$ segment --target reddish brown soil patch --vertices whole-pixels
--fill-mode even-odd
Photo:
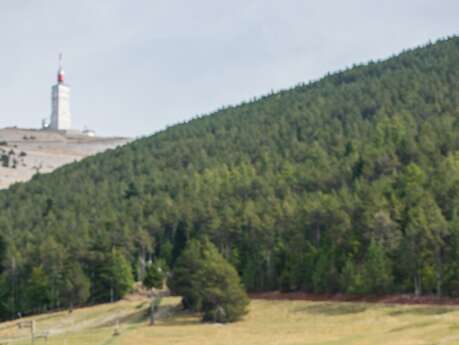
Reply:
[[[294,300],[317,301],[332,301],[355,302],[375,303],[394,304],[428,305],[459,305],[459,298],[449,298],[445,297],[439,298],[435,296],[421,296],[417,297],[413,295],[406,294],[400,295],[381,295],[377,296],[371,295],[368,296],[339,294],[316,294],[301,292],[292,292],[288,293],[274,292],[264,292],[262,293],[254,293],[250,294],[250,299],[279,300]]]

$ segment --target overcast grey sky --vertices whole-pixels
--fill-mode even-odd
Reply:
[[[329,71],[336,71],[367,60],[385,58],[398,52],[443,37],[459,33],[459,1],[455,0],[303,0],[233,0],[229,1],[127,0],[0,0],[0,126],[39,127],[41,119],[50,115],[50,87],[55,82],[58,53],[63,51],[66,80],[72,88],[71,107],[74,127],[82,129],[85,124],[102,135],[138,136],[152,133],[168,126],[214,110],[224,105],[234,104],[276,90],[290,87],[300,82],[319,78]]]

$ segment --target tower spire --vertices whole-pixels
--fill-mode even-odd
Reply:
[[[63,83],[64,81],[64,71],[62,65],[63,55],[61,52],[59,55],[59,67],[57,80],[59,84]]]

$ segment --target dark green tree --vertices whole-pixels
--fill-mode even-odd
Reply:
[[[111,254],[106,263],[103,274],[102,278],[106,281],[109,288],[110,300],[112,302],[120,299],[124,297],[132,288],[134,281],[131,266],[124,256],[119,250],[113,249]]]
[[[149,289],[154,288],[159,289],[163,288],[164,280],[166,276],[166,265],[164,261],[160,260],[155,260],[148,265],[146,269],[146,273],[143,281],[143,285]]]
[[[69,308],[70,311],[72,311],[74,306],[83,304],[89,299],[90,295],[90,283],[89,279],[83,271],[80,265],[74,261],[67,264],[65,270],[62,283],[62,291],[61,293],[64,298],[65,303]]]
[[[0,234],[0,275],[2,274],[5,268],[6,262],[6,257],[7,247],[6,240]]]
[[[248,298],[240,282],[239,276],[236,271],[219,253],[216,247],[207,238],[200,241],[191,240],[178,260],[171,279],[170,285],[176,293],[182,294],[184,299],[184,305],[192,307],[194,310],[202,312],[204,321],[215,322],[233,322],[238,320],[247,313]]]
[[[331,248],[322,248],[322,249],[318,256],[314,271],[311,278],[314,292],[323,293],[333,293],[339,290],[339,276],[336,265],[335,261],[334,252]]]
[[[443,277],[441,273],[443,269],[441,257],[442,248],[444,247],[444,239],[448,231],[447,224],[440,210],[433,199],[429,195],[425,195],[420,201],[418,205],[410,209],[408,213],[408,223],[402,249],[403,249],[402,257],[405,269],[409,271],[413,281],[414,293],[419,296],[422,292],[424,283],[431,281],[431,290],[437,289],[437,293],[441,295],[441,290]],[[436,272],[435,277],[428,277],[429,272]]]
[[[27,287],[28,306],[32,309],[28,311],[45,311],[50,305],[52,301],[52,296],[50,296],[50,286],[49,278],[43,267],[39,266],[32,269],[31,275]]]
[[[185,308],[197,311],[202,310],[202,304],[203,304],[198,285],[200,281],[194,279],[194,275],[200,270],[202,269],[203,263],[202,244],[197,240],[190,240],[185,249],[177,260],[177,262],[168,281],[168,285],[172,292],[178,295],[182,296],[182,303]]]
[[[178,223],[175,233],[174,244],[172,252],[172,263],[176,263],[175,262],[180,255],[184,249],[189,238],[189,231],[186,223],[182,220]]]
[[[368,248],[368,252],[363,267],[363,275],[364,291],[368,293],[373,293],[380,294],[389,292],[393,282],[393,277],[391,264],[382,246],[373,240]]]
[[[350,294],[359,294],[367,292],[361,270],[359,267],[356,267],[355,260],[352,258],[348,258],[345,263],[343,267],[342,271],[340,275],[340,290]]]
[[[10,307],[8,302],[10,301],[10,292],[8,287],[7,280],[5,276],[0,274],[0,319],[4,320],[5,319],[9,318],[11,315],[11,311],[9,307]]]

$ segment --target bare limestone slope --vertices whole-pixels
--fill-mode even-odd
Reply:
[[[119,137],[91,137],[78,133],[67,133],[54,131],[11,128],[0,129],[0,189],[3,189],[16,182],[28,181],[36,172],[45,173],[50,172],[61,166],[81,159],[87,156],[95,154],[128,143],[131,139]]]

